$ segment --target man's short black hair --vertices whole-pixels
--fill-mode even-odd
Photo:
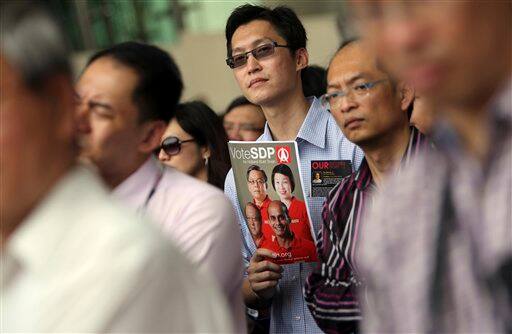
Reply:
[[[143,122],[151,120],[161,120],[167,122],[172,118],[182,93],[183,85],[181,74],[177,65],[168,53],[154,46],[136,42],[125,42],[100,51],[93,55],[88,61],[87,67],[96,60],[103,57],[109,57],[122,64],[136,71],[139,78],[137,85],[133,92],[132,98],[139,110],[139,122]]]
[[[297,49],[306,48],[307,40],[307,34],[301,22],[293,10],[285,6],[279,6],[272,9],[268,7],[247,4],[236,8],[231,14],[227,22],[225,32],[226,38],[227,54],[230,58],[232,54],[232,47],[231,43],[232,37],[236,30],[241,26],[249,23],[255,20],[261,20],[269,22],[280,36],[285,40],[290,49],[294,53]]]
[[[260,166],[256,165],[250,165],[247,171],[246,177],[248,181],[249,179],[249,175],[251,171],[258,171],[262,173],[263,174],[264,182],[267,183],[268,179],[266,174],[265,172]]]

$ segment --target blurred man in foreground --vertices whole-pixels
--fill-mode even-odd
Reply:
[[[370,332],[512,332],[512,238],[512,88],[511,84],[512,66],[512,3],[508,1],[466,2],[451,1],[439,2],[354,2],[354,7],[364,32],[372,41],[385,67],[414,86],[420,95],[437,102],[435,109],[438,113],[433,135],[438,151],[419,159],[412,167],[390,182],[381,193],[362,232],[360,268],[367,280],[365,329]]]
[[[107,191],[98,179],[84,168],[76,166],[74,100],[70,69],[62,37],[50,16],[38,3],[19,2],[1,2],[0,105],[2,119],[0,123],[0,167],[2,181],[0,207],[2,259],[0,320],[2,332],[202,332],[231,330],[223,300],[210,282],[199,276],[189,263],[154,230],[112,203]]]
[[[171,168],[163,168],[152,154],[158,146],[169,120],[173,117],[183,86],[179,69],[168,53],[154,46],[135,42],[125,42],[100,51],[91,57],[77,83],[76,88],[79,99],[79,112],[88,115],[90,120],[90,131],[81,132],[82,156],[97,165],[100,174],[112,191],[113,196],[134,210],[148,215],[191,261],[205,273],[215,279],[228,300],[236,322],[236,330],[242,333],[245,329],[244,310],[241,297],[242,275],[241,257],[238,253],[240,232],[235,223],[232,206],[220,190],[211,185]]]

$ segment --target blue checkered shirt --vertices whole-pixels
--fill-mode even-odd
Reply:
[[[352,160],[353,168],[357,168],[361,162],[363,155],[362,151],[344,137],[331,114],[321,106],[320,101],[315,98],[310,100],[311,106],[295,140],[297,142],[300,161],[301,172],[304,183],[304,189],[316,235],[321,228],[322,220],[321,213],[325,197],[311,197],[311,160]],[[284,271],[272,301],[270,333],[322,333],[316,324],[304,300],[302,290],[307,277],[312,271],[317,263],[298,263],[283,266]],[[242,252],[246,269],[256,248],[238,202],[236,189],[232,169],[227,176],[225,184],[225,193],[234,206],[242,234]],[[264,132],[258,141],[273,141],[272,135],[267,122]]]

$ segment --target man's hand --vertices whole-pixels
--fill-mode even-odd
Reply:
[[[267,249],[260,248],[256,250],[256,252],[251,259],[249,266],[247,270],[249,283],[252,290],[259,298],[266,300],[271,299],[275,293],[276,287],[281,276],[283,270],[280,265],[270,262],[267,258],[275,258],[276,254]]]

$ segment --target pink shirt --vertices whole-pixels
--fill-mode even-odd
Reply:
[[[235,332],[245,333],[245,307],[243,306],[241,290],[243,278],[243,270],[240,252],[241,246],[241,237],[239,229],[234,217],[232,205],[220,190],[204,182],[182,173],[172,168],[164,168],[154,158],[149,158],[136,172],[131,175],[113,191],[113,196],[141,213],[146,211],[148,215],[183,252],[194,263],[206,274],[214,277],[226,296],[235,322]]]

